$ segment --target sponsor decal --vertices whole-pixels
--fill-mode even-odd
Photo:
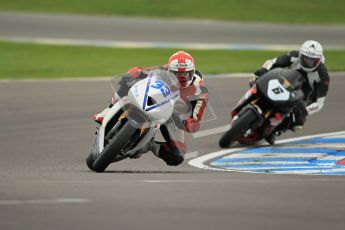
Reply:
[[[187,63],[177,63],[176,66],[178,68],[187,68]]]

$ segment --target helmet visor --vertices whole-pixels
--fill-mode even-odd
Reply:
[[[186,71],[182,72],[174,71],[173,72],[177,78],[179,82],[182,87],[186,87],[186,86],[188,83],[192,78],[194,74],[194,71]]]
[[[303,67],[308,68],[313,68],[319,65],[320,61],[320,58],[315,58],[309,57],[305,55],[301,55],[300,62]]]

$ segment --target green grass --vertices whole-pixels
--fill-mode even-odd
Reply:
[[[330,23],[345,24],[345,1],[341,0],[292,0],[288,1],[268,0],[216,0],[210,1],[204,0],[176,0],[172,1],[164,0],[100,0],[96,1],[92,0],[0,0],[0,11],[13,10],[41,12],[57,12],[87,14],[104,15],[114,15],[135,16],[177,18],[205,18],[221,20],[258,21],[296,23]]]
[[[44,45],[15,43],[9,42],[0,42],[0,79],[25,79],[48,78],[78,77],[97,76],[110,76],[117,73],[125,72],[129,68],[136,65],[143,66],[151,66],[164,64],[172,53],[176,52],[176,49],[135,49],[113,48],[107,48],[75,46]],[[198,69],[204,73],[222,73],[245,72],[251,72],[259,68],[266,59],[285,53],[276,51],[235,51],[213,50],[185,50],[194,56],[196,63]],[[345,50],[340,51],[329,51],[325,52],[328,68],[332,71],[345,70]]]

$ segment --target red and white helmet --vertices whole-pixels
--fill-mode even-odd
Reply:
[[[193,57],[189,54],[183,51],[178,51],[169,58],[168,65],[168,69],[171,73],[172,71],[178,79],[181,87],[186,87],[190,85],[193,79],[193,78],[195,71],[195,65]]]
[[[299,51],[299,56],[300,64],[302,69],[307,72],[311,72],[315,70],[319,65],[322,62],[324,62],[323,49],[320,43],[316,41],[312,40],[307,40],[309,41],[304,42],[301,47]]]

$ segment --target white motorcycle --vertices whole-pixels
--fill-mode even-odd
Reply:
[[[186,114],[188,107],[186,104],[181,103],[180,96],[179,83],[174,74],[164,70],[156,70],[150,72],[147,77],[138,81],[130,83],[128,94],[122,96],[122,98],[115,104],[111,108],[107,113],[101,125],[96,133],[96,138],[91,152],[86,161],[88,167],[92,170],[98,172],[103,172],[111,163],[119,161],[129,157],[134,159],[137,153],[152,140],[159,129],[161,125],[172,119],[174,123],[177,127],[181,127],[181,116]],[[120,80],[123,75],[116,78]],[[115,92],[121,90],[114,88]]]

